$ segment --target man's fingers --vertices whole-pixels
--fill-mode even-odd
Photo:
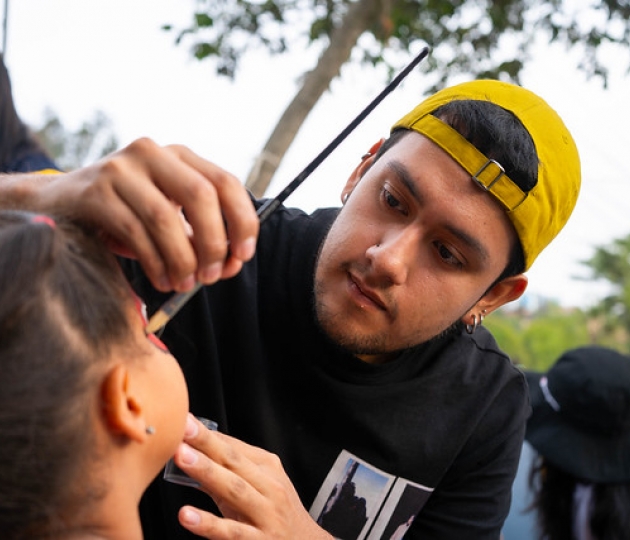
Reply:
[[[254,497],[246,491],[243,481],[254,491],[264,496],[285,492],[288,486],[283,485],[281,480],[286,478],[280,459],[274,454],[219,432],[209,430],[193,416],[189,415],[187,434],[175,457],[177,463],[187,457],[196,460],[194,465],[200,469],[193,473],[198,480],[205,481],[205,477],[214,486],[221,486],[225,491],[222,496],[228,495],[229,504],[241,503],[245,496]],[[182,468],[186,471],[188,464],[182,463]],[[221,474],[219,483],[217,481],[217,474]],[[202,474],[202,479],[196,476]]]
[[[175,463],[186,473],[199,482],[202,490],[212,497],[222,511],[226,508],[259,508],[264,502],[259,491],[250,482],[253,468],[252,464],[246,465],[246,458],[238,469],[246,472],[247,476],[240,476],[232,470],[217,462],[206,454],[189,446],[182,442],[174,457]]]
[[[228,251],[226,227],[223,218],[223,206],[214,183],[222,183],[221,179],[226,173],[218,167],[208,164],[208,175],[204,175],[201,171],[182,159],[182,155],[195,154],[180,147],[155,148],[152,142],[144,141],[132,149],[142,156],[137,162],[148,168],[147,174],[154,184],[148,186],[138,183],[127,183],[122,189],[127,191],[129,204],[133,206],[147,228],[148,232],[163,258],[169,275],[174,285],[184,280],[194,281],[198,279],[203,283],[213,282],[220,278]],[[180,206],[193,231],[191,236],[179,216]],[[161,159],[152,159],[144,154],[159,153]],[[155,191],[143,191],[144,187],[154,187]],[[208,163],[198,156],[197,162]],[[230,207],[231,200],[224,203]],[[172,206],[171,201],[178,205]]]
[[[157,187],[169,198],[181,206],[186,219],[193,231],[188,239],[194,255],[194,277],[203,284],[210,284],[221,278],[231,277],[240,271],[243,262],[250,259],[254,253],[259,224],[252,201],[244,187],[236,177],[202,158],[183,146],[173,145],[164,149],[164,159],[146,161],[151,165],[150,173]],[[190,277],[180,272],[180,265],[188,268],[186,259],[179,259],[180,254],[174,252],[175,241],[169,237],[163,238],[159,227],[150,232],[154,242],[164,257],[169,274],[181,279]],[[180,234],[176,229],[173,234]]]
[[[181,146],[161,147],[149,139],[140,139],[89,167],[64,175],[61,182],[68,204],[57,190],[56,198],[61,208],[68,206],[78,218],[101,228],[106,238],[113,239],[116,246],[124,246],[123,253],[131,252],[136,256],[154,285],[159,289],[188,290],[197,281],[206,284],[235,275],[254,252],[259,223],[250,196],[237,178]],[[81,204],[72,204],[77,199]]]
[[[203,538],[215,540],[231,540],[237,538],[244,540],[256,540],[262,538],[259,531],[255,528],[246,523],[224,518],[221,518],[214,515],[189,506],[183,506],[178,513],[178,518],[182,526],[191,532]]]
[[[197,265],[197,259],[190,238],[190,234],[181,217],[181,210],[152,183],[141,183],[127,182],[115,184],[115,192],[129,212],[120,212],[112,226],[117,238],[121,238],[137,256],[149,278],[159,288],[163,290],[166,284],[168,289],[179,289],[193,284]]]
[[[184,526],[197,534],[214,539],[233,538],[291,540],[297,538],[322,539],[331,540],[330,536],[313,521],[304,507],[277,457],[273,454],[218,432],[206,429],[197,419],[189,415],[183,442],[178,448],[174,458],[176,464],[190,476],[199,482],[201,489],[213,498],[223,517],[207,516],[190,507],[180,514]]]
[[[203,159],[186,148],[181,146],[172,146],[168,148],[176,153],[181,160],[187,163],[206,178],[212,178],[212,182],[224,221],[227,225],[227,234],[230,245],[230,252],[232,256],[242,261],[248,260],[253,256],[259,228],[259,222],[252,201],[239,180],[216,165]],[[194,230],[204,232],[205,227],[199,227],[203,222],[206,210],[202,205],[187,209],[186,215]],[[205,243],[213,240],[196,235],[195,241],[202,251]]]

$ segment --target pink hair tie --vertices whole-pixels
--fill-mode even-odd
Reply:
[[[38,215],[33,216],[30,221],[33,223],[43,223],[49,226],[54,229],[56,225],[55,221],[50,217],[46,215],[40,214],[36,214]]]

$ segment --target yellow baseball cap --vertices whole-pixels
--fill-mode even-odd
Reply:
[[[539,96],[517,85],[493,80],[479,80],[461,84],[441,90],[425,100],[396,123],[391,129],[405,128],[417,131],[431,140],[445,151],[468,172],[479,185],[490,193],[502,204],[515,228],[525,256],[525,270],[529,269],[535,259],[565,225],[575,206],[581,183],[581,172],[579,155],[574,140],[558,114]],[[525,192],[507,176],[499,163],[488,158],[454,129],[430,114],[439,107],[454,100],[479,100],[493,103],[513,113],[521,122],[532,137],[539,160],[537,183],[529,192]]]

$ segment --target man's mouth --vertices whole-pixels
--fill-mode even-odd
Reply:
[[[365,302],[365,304],[374,306],[380,310],[388,312],[388,310],[385,302],[378,293],[367,285],[357,276],[351,273],[348,274],[351,290],[361,303]]]

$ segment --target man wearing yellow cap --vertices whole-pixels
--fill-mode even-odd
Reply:
[[[197,280],[207,284],[166,326],[162,338],[180,362],[188,381],[193,414],[213,419],[233,440],[213,432],[189,433],[186,441],[201,453],[182,447],[175,458],[178,465],[196,478],[214,498],[223,519],[199,509],[217,510],[205,494],[158,479],[148,492],[142,507],[146,538],[192,538],[178,525],[175,510],[188,503],[178,518],[187,530],[208,538],[385,539],[406,527],[408,539],[497,539],[507,512],[529,408],[525,380],[481,324],[486,315],[523,294],[528,282],[523,273],[566,223],[578,197],[580,178],[579,158],[573,140],[560,119],[542,99],[518,86],[492,81],[475,81],[437,92],[396,123],[388,140],[377,142],[349,177],[342,192],[342,209],[321,209],[310,215],[282,207],[262,226],[253,255],[257,224],[251,201],[235,178],[181,147],[160,148],[149,141],[138,141],[99,164],[47,181],[38,177],[8,178],[0,187],[0,201],[36,209],[68,213],[100,227],[124,253],[133,253],[141,264],[125,264],[131,280],[152,313],[161,306],[169,289],[187,290]],[[180,205],[192,230],[180,221]],[[269,453],[278,455],[286,475]]]

